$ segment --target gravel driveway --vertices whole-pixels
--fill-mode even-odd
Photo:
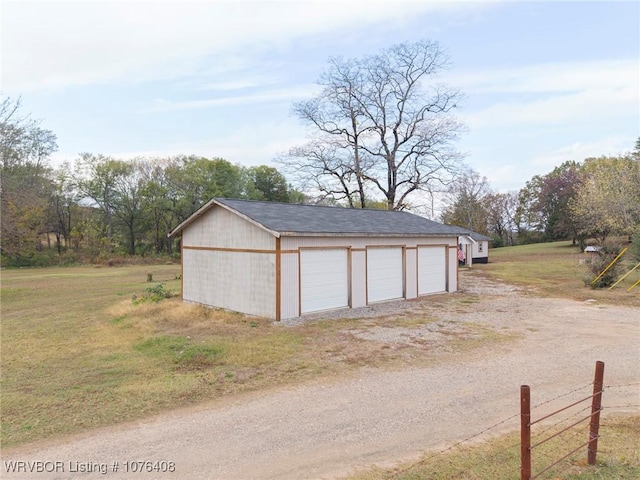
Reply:
[[[430,310],[448,322],[470,322],[518,336],[515,340],[482,347],[460,355],[448,355],[443,363],[423,368],[412,367],[394,371],[363,369],[347,377],[319,380],[305,384],[238,396],[218,403],[167,413],[145,421],[96,431],[63,440],[3,451],[1,478],[80,478],[273,479],[334,478],[373,464],[384,465],[417,458],[424,450],[441,447],[465,438],[519,412],[519,385],[530,384],[533,405],[591,383],[595,361],[605,361],[605,385],[637,384],[605,391],[603,405],[638,405],[640,397],[640,310],[633,308],[535,297],[495,282],[473,282],[473,276],[460,275],[462,288],[478,295],[473,308],[464,313],[434,311],[427,298],[414,302],[381,305],[369,310],[369,315],[388,315],[394,308]],[[417,334],[386,330],[364,329],[353,332],[369,340],[385,342],[409,342]],[[7,473],[8,461],[43,462],[30,465],[52,473]],[[503,425],[506,430],[518,429],[518,417]],[[430,328],[420,335],[437,337],[438,331]],[[151,467],[152,473],[132,472]],[[545,408],[557,407],[552,401]]]

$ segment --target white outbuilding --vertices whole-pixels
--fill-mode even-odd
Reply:
[[[462,229],[441,224],[407,212],[332,207],[214,198],[172,231],[169,236],[182,235],[182,299],[186,301],[279,320],[330,309],[362,307],[377,302],[399,299],[411,299],[423,295],[456,291],[458,287],[458,265],[457,252],[459,240],[468,234]]]
[[[463,253],[461,257],[461,263],[469,267],[473,264],[486,264],[489,260],[489,243],[492,239],[484,235],[466,229],[462,229],[465,233],[465,235],[460,237],[459,243],[459,247]]]

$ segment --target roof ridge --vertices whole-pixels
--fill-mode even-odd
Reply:
[[[214,197],[214,200],[223,202],[228,201],[234,201],[252,203],[263,203],[271,205],[275,204],[308,207],[325,208],[332,209],[337,208],[345,210],[364,211],[389,212],[400,213],[412,215],[418,215],[416,214],[402,210],[387,210],[367,207],[363,208],[342,206],[343,205],[324,205],[300,203],[295,203],[279,201],[273,201],[253,199],[246,199],[222,197]]]

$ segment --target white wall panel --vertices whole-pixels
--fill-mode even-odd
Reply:
[[[457,291],[458,285],[458,269],[457,248],[449,248],[448,262],[447,285],[447,292],[453,292]]]
[[[231,212],[219,206],[214,206],[195,221],[186,227],[183,233],[183,245],[190,246],[248,249],[275,250],[275,238],[272,234]]]
[[[417,248],[409,248],[405,250],[405,298],[410,299],[418,297],[417,288]]]
[[[300,287],[299,274],[299,253],[281,253],[281,319],[291,318],[299,316],[299,291]]]
[[[185,248],[183,252],[183,300],[275,319],[275,254],[197,250]]]
[[[351,304],[352,308],[357,308],[366,306],[367,300],[366,282],[364,280],[366,277],[366,252],[363,250],[351,250]]]
[[[343,236],[327,237],[318,236],[304,237],[283,236],[281,239],[281,248],[284,250],[295,250],[301,247],[349,247],[359,249],[365,248],[368,246],[393,246],[404,245],[410,247],[414,247],[418,245],[449,245],[453,246],[457,245],[457,236],[447,237],[354,237]]]

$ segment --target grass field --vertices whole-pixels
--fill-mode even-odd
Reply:
[[[584,283],[587,273],[584,263],[587,257],[569,242],[553,242],[495,249],[490,249],[488,264],[477,264],[472,267],[489,276],[526,287],[538,295],[570,298],[583,301],[593,299],[606,303],[634,306],[640,306],[640,285],[629,291],[627,290],[640,279],[640,267],[629,275],[614,289],[592,289]],[[632,259],[630,254],[621,259],[625,272],[631,269],[637,262]]]
[[[438,319],[425,317],[335,320],[284,328],[262,319],[182,303],[178,296],[157,302],[140,302],[148,288],[163,282],[165,291],[180,292],[179,265],[157,265],[153,266],[81,267],[2,270],[1,275],[0,386],[2,447],[8,447],[141,418],[173,408],[219,399],[227,395],[321,376],[347,373],[360,366],[395,366],[435,360],[416,348],[391,349],[376,342],[353,341],[352,328],[401,324],[411,329]],[[583,285],[580,261],[583,257],[566,242],[490,250],[490,264],[473,266],[476,272],[520,285],[538,294],[640,306],[640,287],[628,293],[627,288],[640,276],[638,271],[612,291],[595,291]],[[637,449],[625,459],[606,457],[605,474],[589,476],[562,477],[588,480],[598,478],[638,478],[639,459]],[[461,340],[451,335],[450,354],[481,344],[483,340],[500,341],[495,332],[478,329],[475,341]],[[445,309],[473,309],[474,298],[461,295],[444,295],[429,298]],[[463,458],[449,457],[454,465],[465,465],[487,454],[481,449],[500,449],[500,442],[483,444]],[[612,432],[626,432],[638,439],[638,418],[611,424]],[[417,474],[412,470],[400,478],[450,478],[429,473]],[[388,472],[367,473],[366,478],[387,478]],[[463,478],[514,478],[479,474]],[[149,272],[155,282],[146,282]]]
[[[217,399],[232,394],[325,375],[342,374],[360,366],[393,366],[402,363],[424,363],[436,358],[436,354],[417,347],[394,349],[375,341],[354,340],[350,329],[390,325],[416,328],[435,319],[423,316],[358,320],[334,320],[284,328],[267,320],[183,303],[178,296],[157,302],[140,302],[148,288],[157,289],[160,281],[164,283],[163,290],[179,293],[181,281],[175,278],[181,272],[178,265],[152,266],[76,267],[2,270],[1,372],[2,446],[13,446],[59,435],[78,432],[140,418],[169,409]],[[469,324],[473,339],[462,339],[453,334],[447,337],[448,351],[455,352],[482,344],[484,339],[501,340],[501,335]],[[442,295],[440,300],[455,308],[470,308],[463,297]],[[154,283],[147,283],[147,273],[152,273]]]

